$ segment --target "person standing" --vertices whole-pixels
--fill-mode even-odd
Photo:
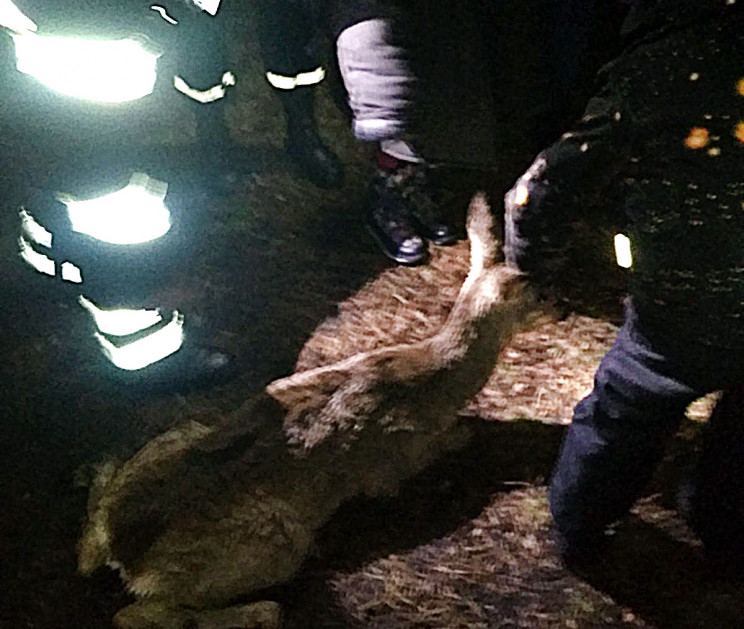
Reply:
[[[638,497],[693,400],[712,390],[736,388],[744,379],[744,367],[740,359],[744,346],[744,271],[741,262],[741,243],[744,238],[741,176],[744,160],[744,75],[744,14],[737,0],[641,0],[635,4],[624,26],[626,41],[622,53],[602,70],[601,88],[587,106],[581,119],[553,145],[541,152],[506,197],[506,262],[522,271],[540,291],[550,293],[558,283],[572,222],[591,212],[591,219],[616,224],[620,211],[630,243],[630,283],[625,320],[610,351],[603,358],[595,376],[593,391],[576,406],[550,482],[550,503],[559,549],[569,563],[600,560],[607,527],[624,516]],[[611,188],[624,190],[622,210],[596,205]]]

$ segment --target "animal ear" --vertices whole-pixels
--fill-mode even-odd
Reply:
[[[476,192],[472,198],[469,205],[467,216],[467,232],[471,247],[471,266],[480,269],[492,266],[500,255],[496,233],[496,221],[490,205],[484,192]]]
[[[324,405],[334,392],[348,380],[348,371],[334,364],[294,374],[284,378],[273,381],[266,386],[266,391],[268,395],[280,403],[286,410],[298,407],[318,407]]]

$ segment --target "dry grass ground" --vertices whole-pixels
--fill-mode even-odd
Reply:
[[[188,418],[206,422],[235,407],[274,377],[340,359],[360,350],[429,336],[444,319],[467,269],[467,243],[434,250],[431,264],[417,268],[390,267],[366,237],[358,217],[368,168],[365,152],[350,139],[346,125],[325,94],[319,103],[323,130],[350,168],[346,189],[324,193],[292,176],[280,155],[282,125],[277,105],[260,80],[255,50],[247,47],[239,57],[242,71],[255,79],[240,82],[238,103],[231,113],[235,134],[251,155],[263,156],[230,198],[194,197],[185,224],[199,233],[177,282],[157,298],[177,305],[190,315],[196,332],[242,357],[244,374],[225,386],[189,394],[146,395],[104,378],[74,311],[30,296],[22,275],[15,274],[12,212],[4,206],[1,260],[4,265],[0,379],[3,415],[0,446],[0,628],[102,628],[127,600],[115,578],[105,571],[86,581],[75,574],[74,548],[87,497],[80,470],[109,454],[128,454],[168,426]],[[323,531],[314,557],[296,580],[270,593],[285,605],[287,629],[350,627],[415,629],[652,627],[659,629],[729,629],[743,626],[744,588],[707,573],[698,546],[670,506],[676,464],[690,452],[705,404],[677,438],[661,473],[618,536],[607,570],[586,582],[568,573],[559,565],[550,541],[544,486],[573,406],[588,389],[597,363],[612,341],[619,316],[623,280],[612,272],[603,248],[595,243],[586,250],[593,263],[566,280],[572,313],[516,336],[484,390],[463,409],[463,420],[476,424],[478,436],[469,447],[407,483],[397,498],[381,501],[360,500],[344,507]],[[477,187],[485,187],[497,199],[524,162],[503,154],[494,170],[446,172],[454,196],[453,217],[461,219],[464,198]]]

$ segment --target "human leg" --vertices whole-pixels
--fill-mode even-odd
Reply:
[[[173,82],[176,90],[187,97],[196,120],[199,166],[202,181],[207,187],[220,192],[228,192],[238,183],[240,166],[239,152],[235,151],[226,115],[229,95],[237,80],[230,68],[224,24],[221,15],[211,16],[201,11],[190,11],[183,14],[175,27],[177,52],[176,71]]]
[[[593,391],[577,405],[572,423],[567,430],[551,482],[550,505],[561,551],[569,555],[589,549],[600,540],[606,527],[626,514],[650,477],[663,452],[664,445],[680,424],[689,403],[704,393],[683,380],[676,364],[657,349],[638,330],[635,316],[630,309],[625,323],[619,332],[614,346],[603,359],[597,372]]]
[[[411,44],[406,39],[400,16],[382,3],[372,7],[368,1],[350,4],[356,11],[347,10],[348,14],[336,41],[340,71],[348,94],[354,134],[359,140],[378,142],[375,173],[370,186],[366,223],[369,230],[386,255],[401,264],[416,264],[425,260],[428,252],[424,238],[438,244],[452,244],[457,238],[455,230],[442,216],[441,201],[431,168],[418,153],[410,136],[410,128],[414,113],[414,94],[418,80],[411,62]]]
[[[174,303],[159,303],[158,297],[173,280],[184,252],[174,224],[167,184],[140,172],[107,190],[103,183],[99,193],[82,199],[41,189],[25,190],[20,210],[19,254],[29,270],[35,271],[34,279],[28,278],[38,292],[60,299],[76,316],[79,322],[73,330],[64,330],[70,337],[70,342],[89,348],[102,357],[97,369],[102,377],[120,384],[148,388],[181,388],[213,383],[234,374],[235,362],[233,357],[197,339],[191,316]]]
[[[286,152],[293,162],[310,181],[323,188],[336,188],[343,184],[344,177],[343,168],[337,156],[325,145],[318,132],[314,111],[316,86],[325,78],[326,73],[321,58],[321,47],[319,39],[321,6],[318,1],[306,0],[285,0],[279,3],[262,0],[257,3],[259,38],[267,80],[275,91],[283,107],[287,123]]]
[[[704,543],[708,555],[717,565],[741,572],[744,566],[744,425],[742,416],[744,400],[744,388],[740,386],[725,391],[715,407],[705,433],[695,475],[692,480],[686,506],[692,527]]]

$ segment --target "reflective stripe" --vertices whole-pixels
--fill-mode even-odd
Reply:
[[[158,5],[151,5],[150,9],[156,12],[160,15],[162,19],[173,25],[179,24],[177,20],[168,14],[167,10],[165,7]]]
[[[236,83],[236,76],[230,71],[224,73],[221,79],[221,83],[205,91],[196,90],[188,85],[185,80],[178,76],[174,76],[174,85],[175,89],[192,99],[204,104],[216,101],[226,96],[227,87],[233,87]]]
[[[12,34],[15,45],[18,71],[32,76],[47,87],[66,95],[87,100],[105,102],[124,102],[136,100],[152,93],[156,79],[156,62],[161,53],[143,37],[106,41],[41,36],[28,32]]]
[[[122,346],[118,347],[97,331],[95,335],[104,353],[114,365],[122,369],[130,371],[139,370],[163,359],[177,351],[183,343],[183,328],[184,320],[182,315],[175,310],[172,319],[167,325],[142,338]]]
[[[22,229],[27,237],[34,242],[47,248],[52,248],[53,234],[36,221],[34,217],[24,208],[20,209],[19,214],[21,219]]]
[[[380,148],[382,152],[408,162],[419,163],[424,163],[425,161],[423,157],[417,152],[409,142],[401,139],[389,139],[380,141]]]
[[[77,200],[60,196],[59,200],[67,206],[73,230],[112,244],[136,244],[152,241],[166,234],[171,226],[170,213],[163,202],[169,184],[151,178],[143,173],[134,173],[126,187],[110,194],[87,200]]]
[[[161,322],[162,318],[158,310],[132,309],[101,309],[85,297],[81,295],[78,300],[81,306],[91,314],[99,331],[112,336],[126,336],[146,329]]]
[[[515,205],[522,207],[528,205],[530,197],[529,193],[529,189],[524,183],[519,183],[516,189],[514,200]]]
[[[222,0],[193,0],[194,4],[204,11],[213,16],[215,15],[219,9],[220,4]]]
[[[68,282],[75,283],[82,283],[83,281],[81,269],[72,263],[68,261],[62,263],[61,268],[61,275],[63,280]]]
[[[43,254],[37,252],[22,235],[18,240],[20,249],[19,254],[21,258],[39,272],[52,276],[56,276],[56,266],[54,260]]]
[[[616,234],[614,237],[614,244],[617,264],[621,267],[626,268],[631,268],[632,264],[632,257],[629,237],[623,234]]]
[[[270,72],[266,72],[266,77],[269,83],[275,88],[283,90],[291,90],[297,87],[313,85],[321,82],[325,77],[325,71],[323,67],[319,67],[316,69],[308,72],[300,73],[295,76],[284,76]]]
[[[0,0],[0,26],[4,27],[16,32],[33,31],[37,31],[37,25],[17,8],[10,0]]]

